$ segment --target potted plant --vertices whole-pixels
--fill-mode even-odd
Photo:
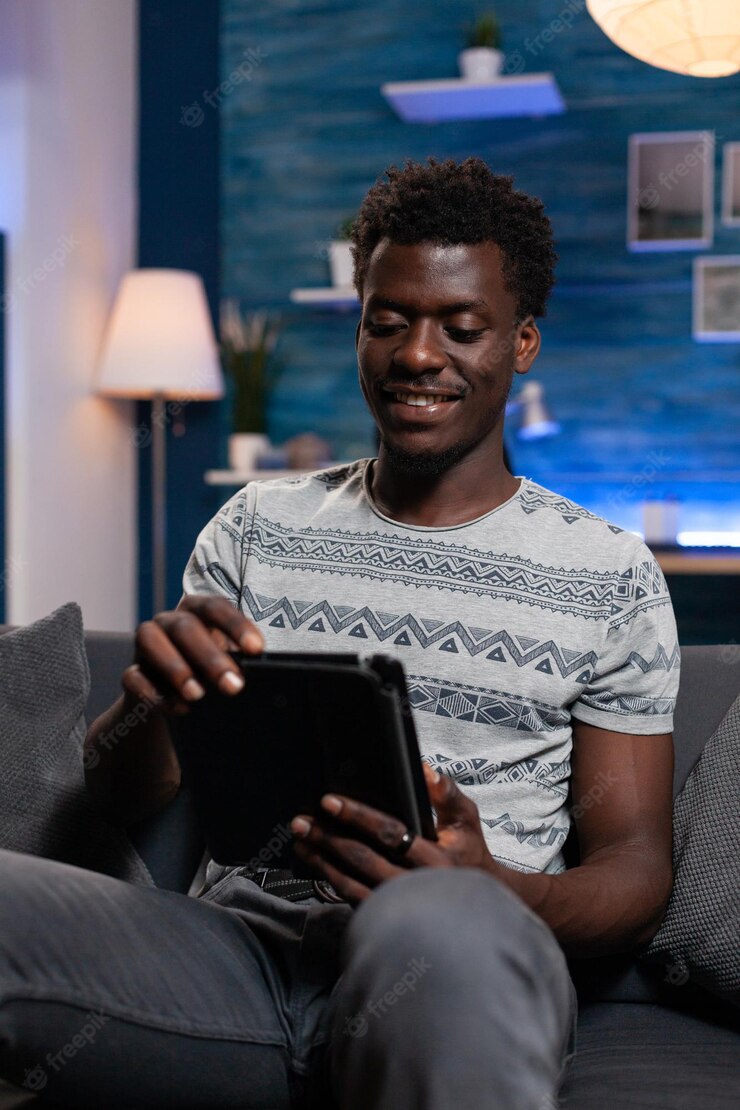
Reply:
[[[458,56],[458,62],[463,79],[473,81],[487,81],[496,79],[501,72],[504,56],[501,47],[501,34],[499,22],[494,13],[490,12],[480,15],[471,26],[467,27],[466,48]]]
[[[329,256],[332,285],[336,288],[352,288],[354,280],[354,269],[351,248],[350,236],[355,216],[349,216],[342,221],[337,230],[336,238],[331,241],[329,247]]]
[[[223,301],[220,317],[221,351],[223,364],[233,388],[232,433],[229,438],[228,455],[230,469],[244,473],[253,469],[258,458],[269,449],[270,444],[266,432],[266,406],[268,394],[278,375],[278,364],[274,352],[280,328],[279,316],[272,317],[263,309],[242,315],[235,299]]]

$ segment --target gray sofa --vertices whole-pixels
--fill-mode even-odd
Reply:
[[[579,991],[579,1019],[577,1051],[559,1104],[569,1110],[724,1110],[740,1106],[740,1011],[691,983],[674,983],[664,972],[626,957],[571,962],[571,970]],[[675,727],[676,762],[674,792],[678,794],[707,741],[740,691],[740,650],[735,647],[690,647],[683,650],[682,678]],[[160,887],[188,893],[205,851],[186,787],[162,814],[131,827],[128,832]],[[112,633],[87,633],[86,644],[92,679],[87,719],[92,719],[119,695],[121,673],[132,657],[132,636]],[[577,863],[577,843],[568,844],[569,864]]]

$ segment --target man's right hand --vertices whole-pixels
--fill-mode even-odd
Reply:
[[[164,712],[179,715],[187,712],[190,704],[204,696],[208,688],[215,688],[226,694],[236,694],[243,688],[244,682],[238,668],[227,652],[238,650],[251,655],[261,654],[265,640],[256,625],[245,617],[226,598],[189,596],[183,598],[176,610],[163,612],[138,626],[135,639],[135,662],[123,672],[122,684],[128,700],[143,701],[155,705]]]
[[[243,686],[243,678],[228,651],[239,650],[252,655],[262,653],[264,642],[260,631],[225,598],[189,596],[173,611],[164,612],[139,625],[136,632],[134,662],[122,675],[123,696],[89,726],[83,757],[87,788],[111,818],[126,825],[155,813],[165,807],[177,793],[182,778],[170,735],[169,717],[182,714],[210,688],[236,695]]]

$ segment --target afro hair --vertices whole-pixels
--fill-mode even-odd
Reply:
[[[552,228],[541,201],[513,188],[513,177],[493,173],[482,159],[472,156],[459,163],[451,159],[440,162],[429,156],[427,165],[406,160],[404,169],[392,165],[371,188],[365,198],[350,231],[356,288],[361,299],[372,253],[380,240],[386,238],[401,245],[429,242],[445,245],[474,244],[491,241],[499,246],[503,260],[503,273],[507,289],[515,296],[518,320],[546,315],[546,303],[554,282],[554,268],[557,257],[553,243]]]

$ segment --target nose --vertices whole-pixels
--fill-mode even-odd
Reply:
[[[440,343],[436,323],[432,320],[417,319],[410,324],[407,330],[400,334],[400,342],[393,355],[393,365],[411,374],[420,374],[428,372],[437,372],[443,370],[446,364],[446,358]]]

